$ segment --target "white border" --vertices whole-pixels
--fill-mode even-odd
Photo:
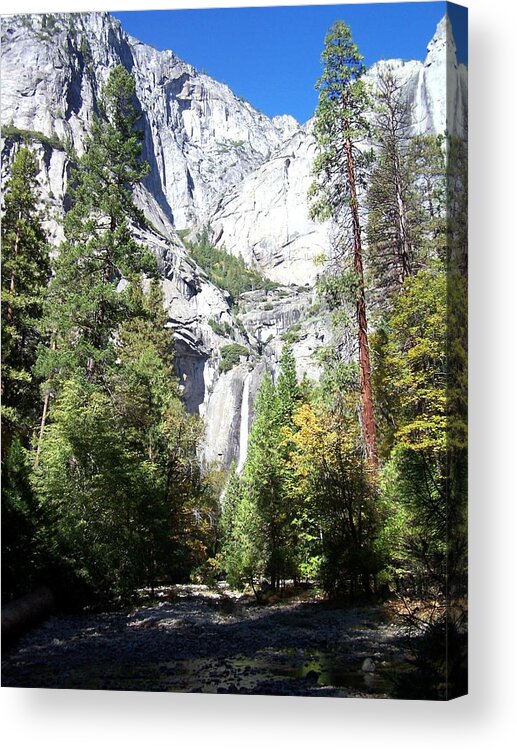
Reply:
[[[471,480],[470,485],[471,595],[471,695],[449,704],[366,700],[118,693],[1,689],[0,712],[2,736],[12,748],[68,749],[181,747],[214,749],[350,747],[410,750],[445,748],[511,748],[515,739],[516,646],[515,588],[516,504],[516,411],[517,369],[512,358],[517,343],[515,307],[517,281],[515,123],[515,70],[517,57],[515,4],[506,0],[470,0],[470,234],[471,238],[470,317]],[[275,2],[194,2],[119,0],[31,2],[3,0],[1,13],[51,11],[271,5]]]

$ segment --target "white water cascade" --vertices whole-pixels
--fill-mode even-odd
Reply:
[[[249,419],[249,386],[252,372],[248,371],[244,379],[240,413],[239,453],[237,471],[236,472],[241,473],[246,459],[248,447]]]

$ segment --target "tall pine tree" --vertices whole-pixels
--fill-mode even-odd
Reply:
[[[41,561],[40,550],[37,543],[37,526],[41,521],[29,482],[29,464],[27,452],[40,404],[39,383],[33,372],[37,349],[41,341],[39,326],[44,296],[50,271],[48,247],[42,225],[42,215],[38,208],[37,178],[38,168],[34,153],[26,146],[22,146],[15,155],[5,184],[1,228],[2,262],[2,364],[1,368],[2,418],[2,600],[27,592],[36,583]]]
[[[117,288],[122,277],[131,278],[143,271],[151,271],[155,265],[150,253],[132,238],[130,222],[143,220],[133,201],[132,188],[148,173],[148,165],[141,161],[141,138],[135,128],[139,115],[134,103],[135,85],[132,76],[121,66],[117,66],[110,74],[102,93],[99,112],[94,118],[91,134],[85,145],[85,152],[72,176],[69,192],[72,205],[65,218],[65,241],[60,248],[46,306],[46,325],[52,337],[52,344],[40,358],[40,368],[49,380],[49,389],[54,390],[61,381],[75,372],[85,372],[90,380],[102,378],[103,368],[113,362],[113,338],[118,326],[129,313],[127,296]]]
[[[361,419],[365,448],[372,467],[376,470],[378,461],[372,390],[363,261],[362,230],[359,201],[359,190],[362,179],[361,168],[365,162],[365,155],[358,149],[369,133],[369,126],[365,116],[368,98],[364,83],[361,78],[365,71],[362,56],[352,38],[350,29],[343,21],[337,21],[326,36],[322,55],[323,73],[316,85],[319,91],[319,100],[315,117],[314,130],[319,150],[313,168],[315,179],[308,196],[312,199],[311,216],[321,219],[331,219],[337,231],[336,245],[343,258],[351,248],[355,278],[355,300],[359,357],[359,378],[361,405]]]
[[[36,188],[38,168],[34,155],[27,146],[22,146],[17,153],[11,166],[9,178],[6,182],[1,231],[2,253],[2,455],[4,456],[14,435],[22,436],[25,443],[30,436],[35,414],[39,401],[38,383],[32,372],[36,357],[36,350],[41,340],[38,328],[42,310],[43,300],[50,272],[48,246],[42,226],[42,215],[38,208],[38,197]]]
[[[155,275],[157,266],[149,251],[132,239],[133,226],[144,219],[133,203],[132,188],[146,175],[148,167],[140,161],[141,143],[135,128],[139,116],[134,103],[134,80],[120,65],[111,72],[102,94],[100,110],[69,188],[72,205],[65,218],[65,242],[61,246],[45,309],[45,322],[52,341],[40,354],[38,365],[46,380],[46,392],[33,480],[42,506],[47,509],[52,522],[47,538],[66,579],[70,574],[101,595],[126,597],[143,582],[153,585],[159,575],[170,575],[179,558],[187,559],[190,550],[186,532],[202,488],[196,452],[200,434],[199,421],[186,414],[173,371],[173,337],[166,324],[161,287],[154,279],[145,294],[142,288],[144,271]],[[195,551],[203,544],[202,533],[193,533]]]
[[[392,68],[385,66],[380,68],[375,94],[374,138],[377,146],[375,163],[371,172],[367,197],[368,211],[368,223],[367,232],[370,267],[374,270],[376,285],[384,297],[399,288],[406,277],[414,273],[417,262],[418,227],[421,201],[417,194],[415,182],[414,163],[410,156],[410,119],[407,100]]]

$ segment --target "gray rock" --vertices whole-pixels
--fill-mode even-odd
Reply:
[[[363,660],[362,667],[361,666],[362,671],[366,673],[370,673],[375,671],[376,667],[372,659],[368,657]]]

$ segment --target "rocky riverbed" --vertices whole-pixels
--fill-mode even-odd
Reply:
[[[370,605],[349,607],[333,606],[310,592],[268,605],[258,605],[249,598],[224,590],[215,591],[203,586],[188,585],[160,590],[152,603],[127,612],[53,617],[3,651],[2,686],[27,687],[288,695],[390,698],[390,674],[397,670],[404,658],[403,642],[400,630],[387,616],[383,608]]]

